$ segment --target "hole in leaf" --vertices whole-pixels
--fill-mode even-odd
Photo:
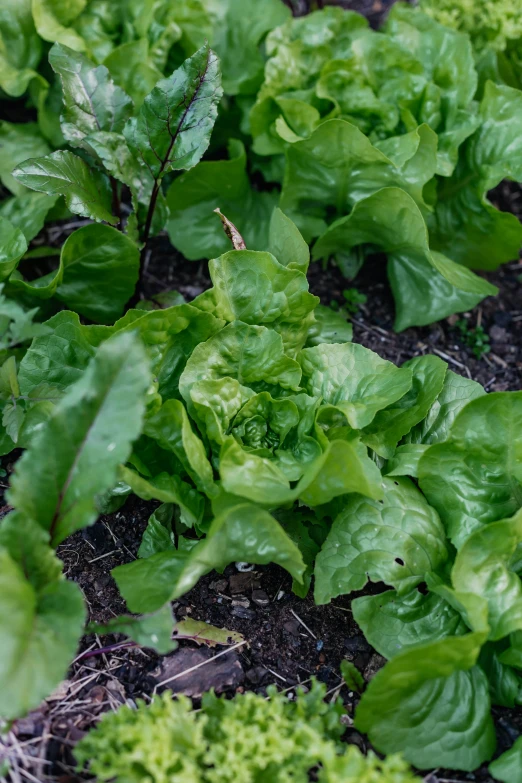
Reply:
[[[403,560],[400,558],[395,558],[395,562],[401,566],[403,566],[405,565]]]

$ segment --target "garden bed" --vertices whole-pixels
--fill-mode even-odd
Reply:
[[[353,662],[368,680],[386,661],[370,647],[351,615],[349,597],[340,597],[327,606],[315,606],[312,596],[302,601],[291,592],[291,576],[278,566],[256,566],[254,571],[241,573],[232,565],[221,575],[213,573],[201,579],[197,586],[173,605],[177,619],[189,617],[240,633],[247,643],[175,681],[173,691],[197,698],[210,687],[227,694],[249,690],[264,694],[269,683],[289,691],[314,676],[326,683],[331,697],[340,694],[352,713],[358,699],[342,684],[338,668],[343,657]],[[222,647],[213,650],[182,640],[179,649],[166,658],[137,647],[127,647],[120,636],[86,636],[66,682],[59,689],[55,696],[26,718],[17,722],[7,741],[17,766],[42,782],[71,783],[88,779],[74,773],[73,746],[93,726],[102,712],[138,698],[150,698],[157,682],[185,671],[227,649]],[[335,267],[312,264],[309,274],[310,288],[328,306],[332,301],[344,304],[343,290],[353,285],[368,298],[353,318],[354,339],[397,365],[420,354],[436,353],[457,373],[478,381],[490,391],[519,390],[522,365],[522,312],[519,293],[522,262],[512,262],[486,277],[500,288],[498,297],[486,299],[476,311],[464,317],[473,329],[479,320],[491,341],[491,350],[478,360],[463,342],[453,317],[429,327],[409,329],[399,335],[392,330],[393,302],[384,275],[384,261],[376,257],[374,265],[368,264],[354,283],[348,283]],[[78,583],[86,599],[90,621],[102,623],[125,611],[125,605],[109,571],[134,559],[150,514],[160,504],[132,497],[122,509],[69,538],[58,550],[68,578]],[[161,235],[152,242],[139,297],[147,298],[166,290],[177,289],[189,301],[211,285],[206,262],[187,262]],[[500,753],[509,747],[522,731],[521,710],[495,707],[493,711]],[[439,769],[425,775],[426,783],[444,783],[449,780],[493,782],[485,766],[473,774]],[[499,200],[499,206],[521,216],[521,189],[506,184],[492,197]],[[48,226],[45,241],[61,246],[72,225],[67,223]],[[370,746],[364,736],[348,726],[345,739],[365,750]],[[362,594],[381,592],[385,585],[371,584]],[[13,465],[12,456],[3,459],[9,473]],[[12,774],[13,783],[30,778],[16,777],[16,765]]]
[[[327,699],[341,697],[347,710],[345,740],[366,752],[372,744],[352,726],[358,696],[347,688],[340,675],[341,660],[348,659],[368,681],[387,663],[367,642],[351,613],[352,598],[384,592],[384,583],[369,583],[363,592],[338,597],[326,605],[316,606],[311,594],[302,600],[292,592],[292,576],[277,565],[257,566],[230,564],[222,574],[214,572],[201,578],[195,587],[173,603],[175,619],[201,621],[234,633],[228,645],[198,645],[193,638],[181,639],[177,651],[162,656],[119,635],[85,635],[65,681],[40,707],[13,723],[10,732],[0,739],[0,758],[6,750],[12,767],[5,780],[15,783],[31,780],[40,783],[79,783],[93,778],[75,771],[74,746],[95,725],[103,712],[150,697],[166,685],[174,694],[187,694],[198,704],[202,694],[211,688],[228,696],[251,690],[263,696],[271,683],[292,697],[297,685],[307,686],[313,676],[327,685]],[[486,298],[474,310],[424,327],[409,328],[400,333],[393,332],[394,303],[386,273],[386,256],[377,254],[368,259],[356,279],[350,283],[332,263],[313,262],[308,270],[309,290],[334,310],[347,307],[346,292],[351,289],[353,340],[399,366],[415,357],[432,354],[442,358],[455,373],[479,382],[489,392],[519,391],[522,366],[522,305],[520,301],[522,261],[512,260],[495,272],[478,274],[499,288],[499,296]],[[160,503],[131,495],[123,507],[68,537],[57,549],[66,577],[82,589],[90,622],[103,624],[128,611],[110,571],[135,560],[148,520]],[[167,291],[179,291],[188,303],[212,286],[207,262],[190,262],[172,246],[165,231],[150,240],[143,255],[142,275],[133,304]],[[521,710],[494,706],[492,712],[498,742],[496,756],[508,749],[522,733]],[[420,774],[425,783],[494,782],[485,764],[472,773],[437,768]],[[72,231],[90,221],[75,217],[47,224],[33,245],[60,248]],[[504,182],[488,195],[494,205],[522,220],[522,187]],[[394,0],[362,0],[355,2],[333,3],[364,13],[376,27]],[[49,256],[21,264],[20,270],[31,280],[56,270],[56,263]],[[21,103],[12,102],[4,115],[12,123],[30,119]],[[0,462],[7,475],[2,486],[6,489],[20,451],[14,451]],[[306,0],[293,0],[293,9],[301,15],[310,9]],[[124,188],[124,205],[130,213],[128,194]],[[0,511],[0,520],[11,509],[6,504]]]

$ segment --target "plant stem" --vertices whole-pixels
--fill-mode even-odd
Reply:
[[[131,640],[126,642],[116,643],[108,646],[87,651],[80,655],[76,660],[76,662],[100,655],[106,653],[113,652],[124,648],[140,646]]]
[[[159,192],[160,188],[160,182],[158,178],[155,182],[152,192],[143,233],[142,239],[144,246],[147,242],[150,234],[154,213]]]

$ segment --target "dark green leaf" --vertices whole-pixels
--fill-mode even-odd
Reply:
[[[369,580],[393,585],[402,595],[423,581],[425,574],[440,568],[448,558],[448,553],[444,531],[438,515],[428,504],[412,482],[405,478],[393,479],[383,478],[384,500],[377,501],[355,495],[348,499],[343,510],[335,520],[331,530],[316,560],[315,577],[315,601],[321,604],[327,603],[337,596],[362,589]]]
[[[83,160],[69,151],[57,151],[46,157],[27,160],[16,168],[13,174],[19,182],[32,189],[52,195],[63,195],[67,206],[73,213],[100,221],[116,224],[117,220],[111,213],[111,196],[107,178],[99,172],[89,168]]]
[[[205,45],[168,78],[161,80],[146,98],[136,119],[130,120],[125,129],[125,135],[132,149],[148,168],[156,180],[169,171],[192,168],[206,151],[217,114],[217,106],[222,94],[217,56]]]
[[[422,770],[441,766],[452,769],[473,770],[492,756],[496,743],[494,727],[490,712],[487,678],[476,664],[484,634],[476,633],[446,639],[405,652],[393,659],[373,678],[365,692],[357,709],[355,725],[360,730],[368,734],[373,745],[383,753],[401,752],[408,761]]]
[[[126,303],[132,295],[138,278],[140,258],[138,249],[134,242],[119,231],[109,226],[92,224],[79,229],[68,238],[62,248],[61,261],[63,268],[63,278],[58,286],[56,294],[68,307],[98,323],[111,324],[122,315]]]
[[[126,335],[118,337],[102,346],[83,376],[69,391],[57,406],[47,424],[18,463],[11,482],[10,503],[49,531],[52,542],[56,545],[77,529],[93,523],[97,516],[95,497],[115,484],[118,465],[127,460],[132,442],[140,433],[145,405],[145,393],[150,383],[149,371],[143,348],[134,336]]]

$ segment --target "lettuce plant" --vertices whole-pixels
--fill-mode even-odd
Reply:
[[[97,727],[87,734],[76,747],[75,755],[81,766],[87,763],[97,779],[131,783],[147,780],[151,783],[173,783],[190,780],[196,783],[214,783],[262,781],[308,783],[310,770],[320,767],[318,780],[327,783],[342,779],[346,783],[414,783],[418,780],[398,754],[381,761],[372,752],[365,758],[355,746],[345,747],[342,753],[338,740],[343,731],[339,718],[343,710],[339,702],[327,705],[322,701],[326,688],[314,681],[309,693],[298,691],[295,701],[290,701],[270,687],[268,700],[252,693],[237,695],[231,700],[219,699],[212,692],[204,696],[201,710],[194,712],[186,696],[173,701],[168,692],[148,705],[140,701],[136,710],[124,706],[114,713],[106,713]]]
[[[515,0],[501,0],[495,3],[489,3],[484,0],[480,0],[472,4],[467,0],[452,1],[444,0],[435,3],[431,0],[422,0],[421,4],[422,10],[446,26],[464,31],[469,34],[475,48],[479,51],[489,47],[498,51],[504,50],[509,41],[516,40],[522,36],[522,24],[520,19],[519,10]]]
[[[486,195],[503,179],[522,179],[519,150],[522,92],[503,83],[480,81],[469,36],[438,23],[419,10],[400,3],[394,5],[383,31],[373,32],[359,15],[331,7],[285,23],[267,35],[265,79],[241,127],[251,135],[251,150],[246,156],[240,141],[229,142],[230,160],[204,162],[172,183],[167,198],[171,214],[167,225],[171,241],[190,259],[223,253],[223,239],[209,215],[222,201],[252,249],[265,248],[271,206],[278,197],[277,182],[282,186],[279,205],[313,245],[314,260],[333,258],[348,278],[353,279],[366,259],[382,252],[388,256],[387,270],[396,303],[396,329],[425,324],[471,307],[494,290],[462,267],[491,270],[517,257],[522,241],[522,231],[518,219],[493,207]],[[263,173],[269,184],[261,193],[249,184],[247,164]],[[198,232],[191,231],[187,217],[198,225]]]

